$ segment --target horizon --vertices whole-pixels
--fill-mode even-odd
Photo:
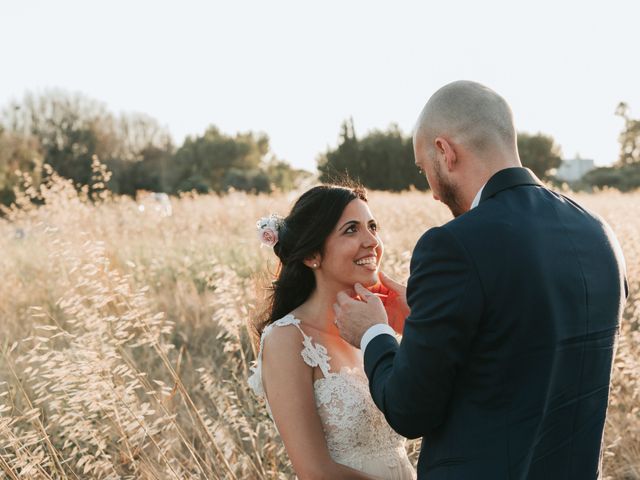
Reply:
[[[273,154],[297,168],[315,171],[317,157],[337,145],[341,122],[353,116],[356,134],[361,137],[373,129],[384,130],[394,123],[407,135],[428,97],[441,86],[462,77],[484,83],[505,97],[512,107],[518,132],[550,134],[562,150],[562,158],[593,159],[598,167],[618,160],[618,136],[625,123],[613,114],[620,101],[628,103],[632,118],[640,118],[640,68],[634,60],[633,19],[640,17],[640,7],[615,0],[604,6],[587,4],[557,5],[548,0],[519,7],[496,0],[479,5],[462,1],[428,7],[403,0],[390,8],[361,1],[342,4],[334,0],[320,5],[301,5],[287,0],[266,4],[250,1],[228,4],[187,1],[176,7],[169,2],[141,1],[131,5],[121,0],[105,5],[89,5],[76,0],[67,0],[54,5],[38,0],[5,6],[5,24],[0,36],[7,49],[4,69],[12,74],[0,77],[0,105],[3,109],[12,100],[20,101],[27,92],[37,93],[54,88],[80,93],[103,103],[113,114],[138,112],[149,115],[167,128],[178,148],[187,135],[199,136],[212,124],[228,135],[249,131],[267,133]]]

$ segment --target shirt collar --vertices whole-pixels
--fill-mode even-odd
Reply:
[[[472,209],[478,206],[483,190],[486,185],[486,182],[477,193],[471,205],[470,209]]]

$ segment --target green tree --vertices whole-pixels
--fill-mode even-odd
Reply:
[[[260,169],[243,170],[236,168],[230,168],[225,173],[223,181],[225,189],[232,189],[246,191],[256,193],[269,193],[271,190],[271,183],[267,173]]]
[[[615,111],[616,115],[622,117],[625,121],[623,129],[619,135],[620,151],[618,161],[612,167],[604,167],[598,168],[589,172],[583,177],[582,182],[583,186],[600,188],[609,187],[615,188],[624,192],[635,190],[640,188],[640,121],[630,117],[628,104],[620,102]]]
[[[620,153],[618,163],[620,166],[633,164],[640,165],[640,120],[631,118],[629,114],[629,108],[626,103],[620,102],[616,109],[615,114],[623,118],[625,122],[624,128],[619,137],[620,149]]]
[[[272,158],[266,162],[263,168],[269,180],[272,190],[275,189],[282,191],[289,191],[298,187],[305,180],[313,176],[313,174],[305,170],[292,168],[287,162],[274,158]]]
[[[412,141],[411,137],[405,137],[396,125],[392,124],[387,131],[374,130],[360,141],[359,150],[360,156],[364,169],[362,176],[369,188],[380,190],[401,191],[413,186],[424,189],[427,185],[424,176],[420,174],[415,164]]]
[[[520,158],[523,166],[530,168],[540,179],[551,179],[553,170],[558,168],[561,163],[561,150],[552,137],[541,133],[533,135],[519,131],[517,141],[517,145]]]
[[[427,189],[426,179],[418,171],[415,166],[412,143],[412,139],[401,132],[397,125],[392,124],[386,131],[374,130],[360,140],[356,137],[352,119],[348,119],[341,126],[339,143],[336,149],[330,149],[318,159],[318,169],[320,173],[320,180],[324,182],[334,182],[346,177],[355,180],[372,189],[398,191],[414,187],[421,189]]]
[[[593,170],[585,174],[580,183],[583,187],[600,188],[609,187],[617,189],[623,192],[628,192],[640,188],[640,167],[636,164],[618,165],[611,167],[601,167]]]
[[[244,184],[237,177],[244,172],[248,183],[250,178],[255,178],[269,151],[269,138],[264,134],[255,134],[251,132],[238,134],[234,137],[221,133],[217,127],[211,125],[202,136],[186,138],[182,146],[177,150],[172,166],[171,180],[175,191],[185,191],[197,184],[199,189],[205,186],[207,190],[222,192],[231,187]],[[231,169],[236,169],[233,173],[229,173]],[[232,180],[231,184],[224,183]]]
[[[335,182],[344,177],[348,177],[352,175],[359,177],[362,172],[362,167],[359,163],[358,141],[356,137],[353,125],[353,119],[351,118],[342,123],[340,128],[339,141],[338,147],[334,150],[329,149],[326,153],[320,156],[317,162],[321,181],[327,183]]]
[[[138,190],[171,193],[170,173],[173,156],[170,150],[151,147],[146,148],[140,152],[140,159],[135,161],[122,160],[121,158],[114,158],[104,162],[113,174],[107,186],[113,193],[135,196]]]

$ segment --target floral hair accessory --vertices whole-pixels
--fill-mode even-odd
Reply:
[[[258,233],[258,237],[262,244],[272,248],[279,242],[279,233],[284,224],[284,218],[276,214],[272,214],[268,217],[263,217],[256,222]]]

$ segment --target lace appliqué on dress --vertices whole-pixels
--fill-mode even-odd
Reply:
[[[304,347],[301,354],[306,364],[312,367],[319,367],[325,377],[329,375],[330,366],[328,361],[332,358],[328,355],[327,349],[322,345],[318,344],[314,344],[311,337],[307,336],[303,333],[304,337],[303,343]]]

